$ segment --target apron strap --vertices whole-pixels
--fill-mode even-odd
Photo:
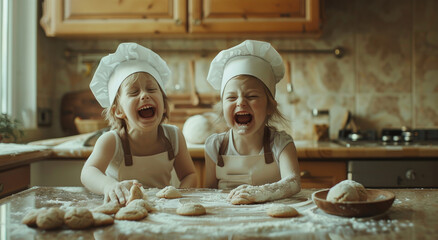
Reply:
[[[174,155],[174,151],[172,146],[169,140],[165,135],[163,129],[164,128],[160,125],[158,128],[158,133],[162,140],[165,145],[165,148],[168,153],[168,157],[169,161],[173,160],[175,156]]]
[[[122,120],[122,129],[119,135],[122,141],[122,145],[124,153],[124,158],[125,166],[132,166],[133,164],[133,162],[130,148],[129,141],[127,134],[126,124],[124,120]]]
[[[273,156],[272,150],[270,146],[270,132],[268,127],[265,127],[264,132],[263,144],[264,150],[265,163],[268,164],[272,163],[274,161]],[[224,136],[224,138],[220,146],[219,151],[217,166],[222,167],[224,166],[224,161],[222,155],[224,155],[229,143],[229,132],[227,132]]]

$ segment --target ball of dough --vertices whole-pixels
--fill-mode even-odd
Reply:
[[[182,197],[181,193],[174,187],[172,186],[168,186],[162,189],[158,192],[156,194],[157,197],[162,198],[171,199],[176,198],[180,198]]]
[[[187,203],[182,205],[176,210],[177,214],[185,216],[197,216],[206,214],[206,209],[201,204],[191,203]]]
[[[114,221],[113,217],[109,216],[109,215],[97,212],[94,212],[92,213],[94,221],[94,226],[96,227],[110,225],[114,223]]]
[[[138,207],[129,206],[121,208],[117,213],[116,212],[115,219],[120,220],[129,220],[136,221],[141,220],[147,216],[148,216],[148,213],[146,209],[142,207]]]
[[[134,184],[131,188],[130,191],[130,195],[128,200],[126,204],[127,205],[134,200],[139,199],[143,199],[143,193],[140,187],[139,186]]]
[[[46,230],[53,229],[61,227],[64,223],[64,211],[60,210],[59,208],[53,207],[45,211],[39,212],[36,221],[38,228],[44,229]]]
[[[135,207],[144,208],[149,212],[150,212],[154,209],[152,207],[146,200],[142,199],[136,199],[132,201],[126,206],[131,207]]]
[[[277,204],[273,205],[267,209],[267,214],[272,217],[277,217],[284,218],[291,217],[295,217],[299,215],[298,211],[294,208],[290,206],[282,204]]]
[[[42,209],[33,209],[30,211],[23,217],[22,222],[24,224],[25,224],[30,227],[37,227],[36,220],[39,213],[48,210],[44,208],[40,208]]]
[[[202,115],[195,115],[190,117],[185,121],[182,132],[185,137],[186,141],[195,144],[203,144],[207,138],[208,137],[212,134],[214,133],[213,127],[212,125],[206,117]]]
[[[108,202],[100,206],[99,206],[92,210],[93,212],[97,212],[105,214],[114,214],[118,212],[120,208],[120,204],[114,201],[110,201],[112,202]]]
[[[333,202],[338,202],[359,201],[366,201],[367,199],[367,194],[366,190],[363,185],[359,183],[352,180],[345,180],[341,182],[332,187],[328,192],[326,200]]]
[[[94,219],[92,214],[88,209],[84,208],[72,208],[68,210],[67,210],[64,217],[65,224],[70,228],[73,229],[85,229],[94,225]]]

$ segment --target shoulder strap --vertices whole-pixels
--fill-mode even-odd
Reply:
[[[168,153],[168,158],[169,160],[173,160],[174,158],[174,153],[173,148],[169,140],[165,135],[163,130],[163,126],[160,126],[158,129],[158,133],[162,140],[165,145],[165,148]]]
[[[122,129],[119,135],[120,135],[121,140],[124,153],[124,158],[125,166],[132,166],[133,164],[132,156],[131,154],[128,136],[127,137],[126,125],[124,120],[122,120]]]
[[[222,155],[224,155],[226,150],[228,146],[229,140],[229,131],[231,131],[230,129],[224,136],[224,138],[220,146],[219,151],[218,159],[217,164],[219,167],[223,167],[224,165],[224,161],[222,157]]]

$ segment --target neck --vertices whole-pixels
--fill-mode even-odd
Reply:
[[[158,129],[154,128],[152,129],[143,131],[133,130],[128,130],[128,137],[130,145],[131,150],[133,155],[141,156],[144,155],[150,155],[162,152],[164,148],[162,143],[158,134]],[[160,125],[157,127],[161,127]]]
[[[251,134],[240,135],[233,130],[232,138],[233,137],[234,146],[239,154],[244,155],[258,155],[263,147],[264,126],[255,132]]]

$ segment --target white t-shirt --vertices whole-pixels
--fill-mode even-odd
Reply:
[[[229,134],[229,142],[226,151],[225,155],[234,155],[241,156],[235,148],[233,139],[232,134],[232,130],[227,132],[217,134],[213,134],[206,139],[205,144],[205,151],[212,160],[217,164],[217,161],[219,153],[219,149],[222,142],[224,138],[225,134]],[[293,142],[293,139],[290,135],[283,131],[275,131],[270,128],[270,144],[275,161],[279,164],[279,159],[280,155],[283,150],[289,143]],[[260,152],[260,155],[264,154],[264,149],[262,148]]]

